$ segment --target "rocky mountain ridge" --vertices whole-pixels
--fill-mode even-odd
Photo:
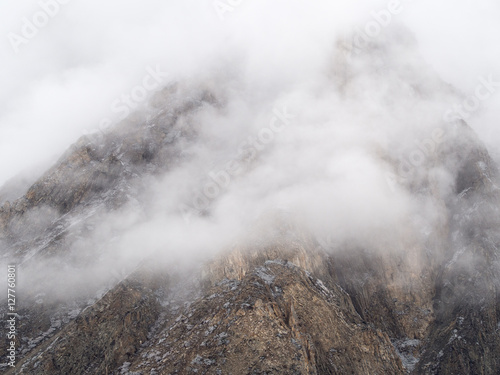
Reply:
[[[66,269],[100,262],[100,246],[77,245],[93,233],[99,216],[110,211],[117,213],[129,204],[144,205],[143,195],[149,180],[161,176],[191,157],[185,149],[199,134],[191,116],[201,109],[222,107],[225,102],[210,90],[177,84],[168,86],[151,98],[151,111],[138,112],[108,132],[83,137],[15,202],[3,202],[0,211],[0,236],[3,261],[17,261],[19,273],[30,272],[20,293],[16,369],[2,367],[9,374],[406,374],[500,374],[500,229],[498,171],[488,152],[463,120],[441,125],[449,137],[426,162],[428,170],[441,168],[454,173],[451,194],[442,195],[434,174],[412,175],[401,184],[418,199],[432,201],[437,224],[424,233],[408,218],[397,237],[377,239],[367,246],[322,239],[307,231],[298,218],[276,211],[258,219],[246,238],[187,269],[175,260],[144,259],[128,271],[113,278],[95,279],[84,277],[65,286],[57,283],[57,272],[49,281],[42,268]],[[0,340],[1,363],[5,363],[6,340]],[[340,85],[343,93],[354,89],[347,78]],[[347,64],[342,77],[356,76],[356,71]],[[414,87],[423,95],[436,87]]]

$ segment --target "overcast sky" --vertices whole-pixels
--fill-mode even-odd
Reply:
[[[290,79],[317,67],[318,57],[331,44],[335,34],[358,27],[362,28],[374,17],[372,13],[388,9],[390,1],[331,1],[279,0],[271,2],[263,0],[241,1],[239,5],[225,5],[228,1],[196,0],[169,1],[159,0],[127,1],[65,0],[63,4],[48,0],[19,2],[11,1],[4,2],[0,20],[0,184],[26,169],[50,163],[83,134],[97,128],[102,120],[115,120],[134,106],[120,99],[122,94],[130,94],[139,85],[153,87],[158,81],[214,70],[237,56],[245,56],[255,72],[261,71],[269,82]],[[448,82],[456,86],[466,95],[473,95],[481,77],[493,76],[500,82],[500,3],[495,0],[440,0],[401,1],[391,21],[404,23],[415,33],[425,60]],[[494,154],[500,142],[500,92],[481,104],[481,109],[471,116],[470,122]]]

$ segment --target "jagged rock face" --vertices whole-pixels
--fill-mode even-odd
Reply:
[[[266,373],[314,374],[327,373],[361,373],[372,372],[397,374],[402,372],[401,365],[387,335],[362,323],[351,303],[348,295],[336,284],[326,281],[326,285],[306,271],[284,261],[266,261],[240,280],[224,279],[208,290],[207,295],[190,306],[177,322],[168,322],[155,343],[145,351],[144,358],[150,358],[150,352],[161,361],[140,361],[132,363],[131,370],[148,372],[154,369],[160,373],[173,373],[196,372],[211,374]]]
[[[164,104],[169,103],[168,108],[154,109],[153,114],[137,113],[123,121],[118,128],[112,129],[108,132],[83,137],[62,156],[56,165],[48,171],[30,187],[24,196],[12,203],[5,201],[0,209],[0,237],[16,248],[21,247],[23,242],[28,243],[24,248],[31,247],[38,236],[48,234],[43,232],[49,229],[49,225],[70,212],[81,211],[90,206],[104,205],[109,208],[121,206],[127,199],[127,194],[134,194],[135,182],[146,175],[164,172],[181,159],[180,139],[184,142],[192,138],[194,130],[184,120],[194,111],[205,104],[214,105],[216,101],[208,91],[200,90],[191,93],[182,88],[168,87],[153,97],[152,102],[161,100]],[[44,217],[44,221],[34,222],[29,217]]]
[[[82,312],[76,319],[67,325],[47,343],[36,349],[32,355],[22,364],[21,372],[28,373],[50,374],[54,373],[75,374],[88,373],[105,374],[118,367],[136,354],[142,343],[147,341],[148,333],[156,321],[159,315],[159,303],[151,291],[141,283],[127,280],[105,296],[96,304]]]
[[[496,299],[486,295],[479,311],[477,302],[467,303],[469,296],[461,295],[458,310],[434,309],[432,303],[442,302],[431,293],[418,294],[418,290],[390,287],[390,280],[376,273],[392,265],[373,262],[359,264],[360,258],[351,259],[351,268],[345,254],[336,259],[306,241],[300,246],[293,240],[253,251],[236,249],[207,265],[191,285],[187,285],[184,278],[174,280],[164,275],[169,273],[164,269],[159,273],[142,268],[115,288],[27,356],[19,366],[19,373],[61,374],[66,373],[155,373],[160,374],[189,373],[224,374],[254,373],[341,374],[377,373],[402,374],[422,355],[414,373],[496,373],[498,340],[495,312],[486,306]],[[355,271],[370,274],[369,285],[353,283],[359,275]],[[439,279],[429,277],[428,286],[437,285]],[[477,340],[478,344],[469,347],[468,338]],[[196,293],[188,298],[189,289],[196,289]],[[362,309],[362,303],[369,303],[369,309]],[[184,291],[175,295],[175,288],[180,288]],[[433,356],[426,364],[421,361]]]
[[[66,295],[42,296],[43,281],[30,286],[20,298],[19,315],[18,363],[16,369],[7,369],[7,373],[42,374],[370,374],[500,374],[500,251],[498,172],[488,153],[464,122],[446,125],[450,138],[427,162],[431,168],[458,166],[451,195],[445,198],[437,193],[436,182],[427,176],[405,182],[405,188],[418,196],[424,196],[433,202],[439,221],[425,238],[409,229],[399,242],[382,241],[383,248],[322,244],[295,221],[280,214],[260,219],[249,239],[219,253],[196,269],[185,273],[174,264],[156,264],[150,258],[131,275],[102,286],[99,294],[93,289],[70,298]],[[153,98],[154,116],[137,114],[104,135],[83,137],[20,198],[11,203],[5,201],[0,211],[0,239],[5,245],[4,258],[17,259],[27,267],[43,262],[69,262],[75,255],[68,250],[75,241],[88,235],[94,215],[119,208],[140,195],[146,178],[159,175],[190,156],[182,153],[185,143],[196,137],[196,129],[189,124],[189,116],[202,106],[218,106],[218,102],[209,91],[168,87]],[[349,80],[356,75],[345,61],[341,85],[344,94],[353,88]],[[441,84],[437,81],[433,85],[420,87],[418,82],[409,82],[429,97]],[[6,340],[0,342],[0,357],[6,353]]]
[[[137,275],[125,281],[104,296],[99,302],[87,309],[39,348],[35,349],[20,365],[20,372],[45,374],[58,373],[110,373],[120,367],[134,372],[151,373],[184,373],[197,372],[211,374],[267,373],[313,374],[376,373],[398,374],[405,372],[388,335],[363,321],[352,304],[350,296],[326,273],[321,281],[312,273],[285,260],[266,260],[265,256],[259,261],[242,258],[233,265],[248,269],[244,276],[235,279],[219,278],[210,271],[205,275],[203,295],[182,308],[177,305],[170,306],[169,281],[165,280],[148,289],[152,282],[137,281]],[[274,248],[268,253],[293,258],[297,254]],[[316,258],[321,257],[325,264],[330,263],[326,254],[317,253]],[[161,299],[157,298],[159,289],[163,291]]]

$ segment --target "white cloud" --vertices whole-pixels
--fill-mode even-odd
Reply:
[[[156,204],[147,219],[117,220],[125,234],[118,244],[123,257],[134,257],[139,246],[146,252],[171,251],[193,255],[225,246],[254,219],[277,207],[296,213],[318,234],[334,233],[345,238],[358,238],[375,233],[390,233],[395,224],[422,207],[400,189],[392,192],[386,180],[390,162],[407,158],[415,149],[415,143],[430,137],[454,97],[437,91],[424,66],[415,73],[404,68],[418,60],[405,45],[378,57],[365,52],[351,67],[355,77],[350,84],[342,82],[343,57],[334,55],[337,40],[373,20],[372,12],[387,8],[388,1],[263,1],[244,1],[220,20],[210,1],[171,2],[148,0],[141,2],[71,0],[16,54],[7,39],[8,32],[20,32],[23,17],[31,17],[39,8],[37,2],[10,2],[1,14],[0,71],[0,184],[36,163],[53,161],[87,129],[95,129],[103,118],[113,116],[112,103],[141,83],[149,66],[160,66],[163,72],[211,88],[226,104],[223,109],[205,108],[192,118],[200,130],[200,142],[190,146],[194,160],[172,171],[150,189]],[[500,79],[498,43],[500,28],[497,22],[500,9],[495,1],[403,2],[405,11],[393,16],[390,27],[405,23],[415,34],[425,59],[440,75],[467,95],[474,92],[478,77],[492,74]],[[194,217],[190,226],[177,214],[179,201],[192,205],[193,198],[186,191],[200,192],[212,172],[219,172],[228,161],[241,159],[240,144],[269,125],[274,109],[286,106],[296,118],[259,151],[256,160],[242,164],[245,173],[235,179],[210,201],[211,217]],[[470,121],[492,148],[500,144],[499,118],[499,92]],[[448,191],[450,182],[446,171],[433,171],[443,192]],[[415,89],[429,89],[429,96],[421,98]],[[383,42],[384,34],[372,39]],[[434,213],[425,216],[432,223]],[[104,235],[111,230],[103,226]]]

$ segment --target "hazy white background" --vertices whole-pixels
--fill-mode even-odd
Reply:
[[[370,12],[386,8],[388,1],[315,1],[244,1],[231,12],[226,13],[224,22],[220,20],[210,0],[202,1],[187,0],[177,1],[146,0],[142,1],[121,1],[73,0],[61,6],[58,14],[15,55],[8,38],[9,31],[20,34],[24,16],[31,20],[40,7],[37,1],[9,1],[2,3],[0,22],[0,184],[22,171],[42,163],[51,163],[87,129],[97,128],[100,119],[111,116],[110,104],[123,93],[127,93],[145,77],[145,66],[158,64],[175,77],[218,68],[236,56],[245,56],[249,70],[262,76],[270,84],[290,81],[321,65],[336,32],[363,25],[371,17]],[[445,80],[459,88],[466,95],[474,92],[479,76],[492,74],[500,81],[500,2],[493,0],[402,1],[403,11],[394,18],[406,24],[415,32],[425,58]],[[469,121],[494,153],[500,142],[500,93],[483,104],[482,108]]]

